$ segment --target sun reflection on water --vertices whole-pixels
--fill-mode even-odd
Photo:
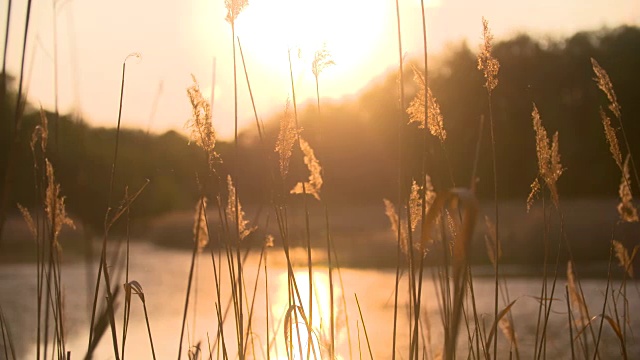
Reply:
[[[329,276],[327,272],[314,271],[312,289],[310,286],[309,275],[308,271],[295,271],[294,276],[297,287],[297,295],[294,289],[293,296],[289,300],[289,278],[287,272],[283,272],[278,278],[275,296],[272,300],[271,310],[274,317],[275,335],[274,333],[279,358],[286,359],[287,349],[284,340],[290,337],[290,351],[292,350],[291,359],[297,359],[301,358],[320,359],[329,358],[331,342],[331,296]],[[333,295],[334,302],[333,306],[334,330],[334,341],[336,352],[343,343],[346,336],[344,313],[344,308],[342,304],[340,287],[334,284]],[[311,349],[308,349],[308,329],[306,323],[310,323],[312,334]],[[335,359],[343,359],[338,354]],[[309,351],[311,356],[306,357]],[[286,321],[289,316],[290,322]]]

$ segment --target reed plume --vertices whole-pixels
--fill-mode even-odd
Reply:
[[[483,16],[482,20],[483,28],[483,43],[481,46],[480,52],[478,55],[478,69],[483,71],[486,82],[485,83],[485,87],[490,94],[497,85],[498,83],[497,75],[499,71],[500,63],[493,57],[492,50],[492,45],[493,37],[488,26],[488,22]]]
[[[619,120],[621,117],[621,107],[618,103],[617,98],[610,79],[607,73],[599,64],[594,58],[591,58],[592,67],[596,77],[594,80],[596,81],[599,88],[604,92],[608,99],[610,103],[609,108]]]
[[[234,24],[238,16],[248,4],[248,0],[225,0],[225,7],[227,10],[227,14],[225,20],[231,24]]]
[[[245,219],[245,215],[240,202],[238,198],[236,201],[236,189],[233,183],[232,178],[228,174],[227,179],[228,196],[226,213],[228,224],[234,224],[237,218],[237,224],[239,236],[239,241],[243,240],[257,228],[248,226],[249,221]],[[236,208],[237,210],[237,216],[236,213]]]
[[[558,133],[557,131],[550,142],[546,131],[542,124],[538,110],[534,102],[532,114],[533,125],[536,135],[536,150],[538,161],[538,176],[531,185],[532,190],[528,197],[527,204],[527,209],[529,210],[536,195],[541,189],[541,185],[539,179],[542,179],[547,187],[550,191],[553,202],[557,209],[559,205],[559,198],[556,183],[563,171],[560,161]]]
[[[630,156],[628,154],[623,166],[621,182],[619,188],[620,203],[617,208],[620,218],[624,222],[637,222],[639,221],[637,209],[633,204],[632,200],[632,195],[630,186],[630,182],[629,163]]]
[[[323,47],[315,52],[313,61],[312,62],[312,71],[315,78],[317,79],[323,70],[330,66],[335,65],[335,63],[332,58],[331,54],[326,47],[326,44],[323,44]]]
[[[34,238],[37,238],[37,229],[34,222],[33,218],[30,213],[25,207],[18,203],[17,206],[22,216],[25,221],[30,232]]]
[[[425,185],[421,186],[414,180],[412,181],[411,192],[409,196],[409,210],[411,218],[411,224],[410,222],[411,231],[415,231],[417,224],[422,223],[422,215],[423,197],[421,194],[424,190],[425,212],[427,212],[434,202],[436,195],[430,177],[426,174],[425,181]],[[400,236],[400,246],[401,250],[405,255],[409,254],[408,244],[407,223],[405,219],[400,220],[395,207],[391,201],[387,199],[383,199],[385,206],[385,213],[390,221],[392,233],[397,235],[399,230]],[[419,250],[421,245],[417,242],[414,247]]]
[[[310,174],[307,182],[298,182],[290,192],[293,194],[300,194],[304,193],[312,195],[318,200],[320,200],[320,192],[323,182],[321,171],[322,173],[322,168],[311,147],[303,138],[300,138],[300,147],[304,155],[304,163],[306,164]]]
[[[624,246],[622,243],[616,240],[613,240],[613,244],[616,258],[618,259],[619,264],[631,279],[634,277],[633,265],[632,261],[634,256],[629,256],[628,250]],[[633,254],[635,256],[635,250]]]
[[[295,119],[292,112],[291,112],[289,99],[287,99],[284,114],[280,121],[280,128],[274,152],[275,151],[279,154],[280,162],[280,173],[282,178],[285,178],[288,172],[289,164],[293,146],[296,139],[299,133],[298,129],[296,128]]]
[[[188,120],[184,127],[190,131],[190,141],[194,141],[197,145],[204,149],[207,154],[210,169],[213,170],[214,164],[219,160],[219,156],[214,150],[216,142],[216,133],[212,123],[212,115],[210,103],[203,97],[198,82],[192,74],[193,84],[187,89],[187,93],[192,106],[192,118]]]
[[[423,74],[415,67],[413,67],[414,76],[414,80],[418,86],[418,91],[415,97],[411,102],[407,112],[409,116],[409,123],[416,122],[419,124],[419,128],[428,128],[430,133],[438,138],[442,142],[444,142],[446,138],[446,130],[444,129],[443,118],[441,114],[440,107],[436,99],[433,95],[430,88],[426,86],[426,80]],[[425,118],[425,90],[426,91],[428,114]]]
[[[209,241],[209,235],[206,218],[207,198],[203,196],[197,201],[195,214],[194,219],[194,225],[193,229],[194,239],[197,243],[198,252],[200,252],[205,248]]]
[[[383,201],[385,205],[385,213],[389,220],[390,221],[392,233],[395,235],[400,234],[399,244],[401,250],[404,255],[408,254],[408,242],[405,227],[401,225],[396,209],[393,203],[389,200],[385,198]]]
[[[611,125],[611,120],[603,110],[601,107],[599,110],[605,133],[607,141],[610,147],[610,151],[613,157],[621,171],[623,170],[622,156],[620,150],[618,141],[615,130]]]
[[[58,246],[58,236],[63,226],[68,226],[74,229],[76,228],[72,220],[67,215],[65,207],[65,197],[60,195],[60,185],[55,180],[53,167],[47,159],[45,160],[47,181],[45,207],[45,211],[52,230],[54,246]]]

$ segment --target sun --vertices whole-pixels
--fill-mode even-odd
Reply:
[[[365,62],[374,50],[378,39],[382,36],[383,24],[388,21],[385,11],[386,6],[384,1],[376,0],[273,0],[269,1],[253,1],[238,18],[236,28],[243,45],[260,55],[260,62],[276,66],[286,60],[286,49],[292,50],[292,55],[301,58],[312,58],[315,52],[326,46],[336,63],[347,69]]]

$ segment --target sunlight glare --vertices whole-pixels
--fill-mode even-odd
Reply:
[[[329,345],[330,339],[330,318],[331,312],[329,278],[327,274],[319,272],[314,272],[313,277],[313,309],[312,328],[315,334],[313,343],[316,349],[321,348],[320,352],[324,353]],[[288,308],[288,292],[287,288],[288,278],[286,271],[278,278],[278,288],[272,304],[272,310],[277,322],[284,318]],[[309,292],[309,279],[308,272],[304,271],[299,271],[294,274],[300,296],[301,304],[306,316],[309,317],[309,300],[311,295]],[[338,300],[341,297],[339,288],[334,287],[334,296],[335,338],[336,350],[342,338],[342,323],[340,319],[343,313],[342,308]],[[307,341],[306,328],[303,324],[299,323],[303,320],[298,320],[298,329],[300,332],[300,342],[305,350],[302,352],[306,354],[306,345]],[[293,358],[299,357],[298,341],[297,332],[294,326],[292,333],[292,342],[294,346],[294,351]],[[278,336],[277,340],[279,349],[284,350],[285,347],[282,336]],[[282,334],[283,329],[279,329],[279,334]]]
[[[285,49],[292,49],[292,55],[299,52],[305,58],[312,58],[314,53],[326,44],[334,60],[342,67],[350,68],[364,62],[374,49],[384,22],[388,20],[385,14],[385,3],[380,0],[369,1],[361,0],[346,1],[336,0],[276,0],[267,2],[252,2],[238,19],[236,30],[241,40],[256,53],[260,55],[260,62],[280,66],[286,57]]]

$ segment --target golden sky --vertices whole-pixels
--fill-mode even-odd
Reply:
[[[141,60],[128,60],[122,126],[142,128],[161,133],[170,129],[184,131],[183,125],[191,114],[186,92],[194,74],[206,96],[211,94],[215,58],[215,101],[213,107],[214,126],[223,139],[233,135],[233,63],[230,25],[225,20],[224,0],[115,0],[109,1],[41,0],[33,2],[26,65],[30,101],[53,110],[54,98],[54,62],[53,19],[56,14],[59,106],[63,114],[77,108],[89,123],[96,126],[116,126],[122,67],[122,61],[132,52],[141,53]],[[298,103],[315,97],[315,85],[310,63],[316,50],[325,43],[337,64],[321,74],[320,91],[322,97],[337,98],[355,94],[384,71],[398,67],[395,4],[394,0],[249,0],[249,5],[239,16],[235,27],[244,52],[259,117],[265,119],[282,110],[291,93],[287,52],[292,48],[293,70]],[[475,49],[481,39],[481,17],[486,16],[497,41],[524,31],[537,36],[557,38],[579,31],[622,25],[640,25],[640,2],[636,0],[548,0],[528,1],[498,0],[473,1],[465,0],[426,0],[430,50],[437,53],[449,43],[465,39]],[[410,57],[422,53],[422,23],[419,0],[400,0],[404,52]],[[8,72],[18,74],[27,0],[14,0],[8,54]],[[238,52],[239,118],[242,127],[255,122],[246,83]],[[1,17],[6,17],[7,0],[0,2]]]

